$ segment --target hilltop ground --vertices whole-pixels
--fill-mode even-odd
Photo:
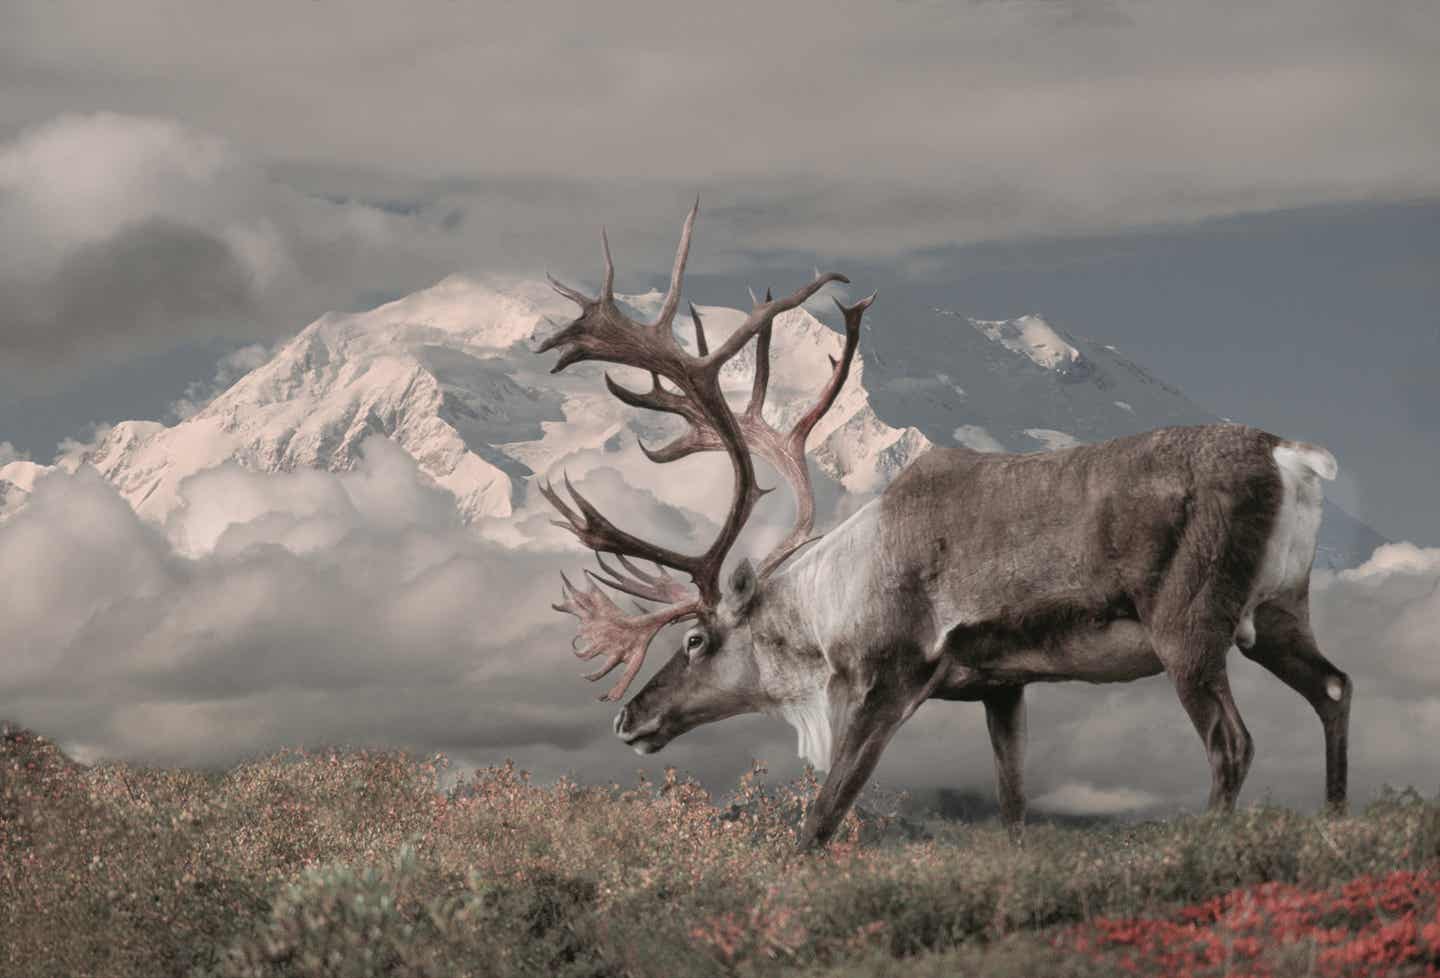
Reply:
[[[1018,850],[995,824],[948,824],[922,840],[902,841],[878,819],[851,817],[841,840],[820,857],[793,854],[793,827],[814,787],[813,781],[768,790],[754,774],[722,805],[679,777],[629,790],[564,783],[539,788],[511,766],[482,770],[441,793],[444,759],[371,752],[286,752],[214,773],[73,763],[41,736],[8,727],[0,738],[0,975],[47,976],[557,976],[561,978],[721,976],[1180,975],[1440,975],[1440,803],[1394,792],[1353,818],[1312,816],[1253,807],[1230,817],[1192,816],[1153,823],[1082,828],[1032,824]]]

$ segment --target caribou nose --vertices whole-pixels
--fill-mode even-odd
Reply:
[[[617,736],[624,737],[624,731],[629,712],[628,707],[623,707],[616,715],[613,722],[613,729]]]

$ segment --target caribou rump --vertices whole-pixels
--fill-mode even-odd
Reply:
[[[929,698],[982,702],[993,747],[1002,817],[1017,836],[1023,823],[1024,686],[1035,681],[1123,682],[1166,672],[1203,743],[1211,766],[1211,807],[1232,808],[1253,756],[1252,742],[1231,695],[1225,662],[1232,644],[1304,696],[1322,719],[1328,804],[1344,808],[1350,680],[1320,653],[1308,620],[1308,589],[1322,502],[1321,480],[1335,477],[1335,460],[1325,449],[1236,424],[1172,428],[1051,452],[999,455],[937,446],[912,463],[880,495],[818,540],[812,537],[814,510],[804,442],[845,382],[869,299],[841,308],[846,330],[844,349],[816,403],[786,432],[763,419],[773,319],[844,276],[825,274],[786,299],[758,301],[744,323],[712,352],[692,305],[697,354],[684,351],[672,332],[698,200],[685,223],[669,289],[654,323],[631,322],[615,306],[608,240],[604,286],[596,299],[554,283],[583,313],[540,347],[563,351],[555,370],[586,359],[650,370],[649,392],[606,384],[626,404],[676,414],[688,422],[684,435],[645,454],[662,464],[702,451],[727,451],[735,473],[734,501],[716,540],[699,556],[669,551],[620,529],[566,483],[572,505],[547,484],[541,490],[601,563],[583,589],[566,580],[560,609],[580,618],[578,655],[607,658],[593,680],[624,664],[625,675],[602,699],[618,700],[638,673],[650,641],[671,622],[692,620],[678,651],[615,716],[614,732],[637,751],[649,754],[695,726],[754,711],[778,714],[797,730],[801,754],[828,774],[797,839],[801,848],[821,847],[831,838],[896,730]],[[722,588],[720,568],[760,495],[750,453],[765,459],[797,494],[794,528],[757,567],[742,559]],[[757,344],[755,377],[748,406],[736,413],[719,390],[720,367],[753,340]],[[659,609],[628,616],[601,586],[646,599]],[[691,575],[693,593],[665,568]]]

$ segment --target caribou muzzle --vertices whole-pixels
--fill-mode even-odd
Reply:
[[[693,695],[682,685],[687,671],[687,660],[684,652],[677,652],[651,679],[648,683],[625,704],[614,718],[613,729],[618,737],[640,754],[656,753],[672,740],[695,726]]]
[[[657,716],[632,727],[634,720],[629,706],[625,706],[615,716],[613,726],[616,735],[624,742],[634,748],[636,752],[643,755],[653,753],[661,749],[671,739],[660,734],[661,720]]]

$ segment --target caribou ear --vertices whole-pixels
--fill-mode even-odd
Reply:
[[[731,575],[730,586],[736,605],[741,608],[747,607],[755,595],[758,587],[758,578],[754,566],[748,558],[744,558],[735,567]]]

